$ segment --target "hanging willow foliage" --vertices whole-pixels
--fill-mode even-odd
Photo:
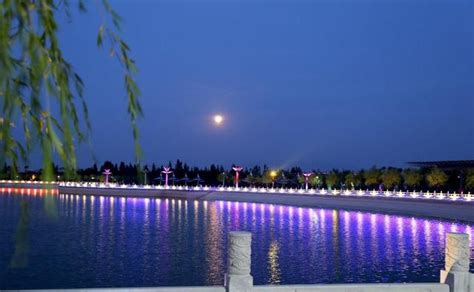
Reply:
[[[15,176],[20,158],[27,162],[31,150],[35,147],[40,147],[43,155],[43,179],[51,180],[53,173],[53,153],[57,153],[63,165],[66,178],[75,175],[76,165],[75,147],[89,136],[91,127],[88,115],[87,105],[83,95],[83,82],[72,66],[63,55],[58,37],[58,17],[65,16],[71,18],[71,9],[77,9],[82,12],[86,12],[85,2],[80,1],[72,7],[68,0],[1,0],[0,5],[0,93],[2,110],[0,114],[0,165],[10,163]],[[138,138],[137,120],[142,113],[138,98],[139,90],[134,80],[137,70],[134,62],[130,56],[130,49],[120,36],[120,17],[113,9],[108,0],[97,0],[96,8],[100,10],[101,22],[97,37],[97,47],[106,46],[112,56],[116,57],[122,66],[125,89],[128,101],[128,110],[131,120],[137,163],[141,154]],[[12,135],[15,127],[21,127],[23,135]]]

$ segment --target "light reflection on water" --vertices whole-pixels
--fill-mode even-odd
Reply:
[[[302,208],[287,206],[217,201],[213,202],[172,199],[138,198],[118,198],[98,196],[55,195],[59,216],[56,221],[45,216],[43,206],[44,195],[31,191],[0,193],[0,284],[0,288],[52,288],[157,286],[180,285],[222,285],[228,232],[232,230],[246,230],[252,232],[252,273],[256,284],[283,284],[373,282],[435,282],[439,280],[439,271],[444,265],[445,232],[467,232],[472,238],[472,227],[468,224],[429,219],[339,210]],[[29,238],[28,267],[20,269],[9,269],[10,256],[15,249],[15,232],[19,218],[21,200],[27,200],[29,207]]]

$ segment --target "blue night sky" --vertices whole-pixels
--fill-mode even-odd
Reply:
[[[142,92],[144,118],[139,122],[145,162],[160,164],[180,159],[192,165],[222,164],[228,166],[233,163],[245,165],[264,164],[274,167],[300,165],[305,168],[357,168],[387,165],[404,166],[407,161],[426,160],[474,159],[474,1],[407,1],[356,1],[149,1],[111,1],[124,20],[123,31],[140,71],[137,80]],[[62,27],[61,38],[66,55],[84,79],[93,127],[92,150],[99,161],[133,161],[134,153],[120,66],[107,52],[96,48],[96,36],[100,23],[95,4],[91,1],[88,14],[74,15],[73,22]],[[79,152],[80,167],[92,164],[90,147],[82,146]],[[210,122],[213,113],[223,113],[226,118],[224,125],[216,127]]]

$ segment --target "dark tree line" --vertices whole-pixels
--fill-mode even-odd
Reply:
[[[313,188],[340,189],[349,189],[411,190],[454,191],[474,190],[474,169],[445,171],[438,168],[424,168],[420,169],[408,168],[404,169],[388,167],[373,168],[356,171],[334,169],[330,171],[312,170],[313,174],[309,179],[309,183]],[[137,165],[123,162],[115,163],[107,161],[100,166],[95,164],[87,168],[79,169],[75,175],[66,177],[63,169],[55,165],[56,180],[91,181],[99,182],[104,180],[104,169],[110,169],[112,174],[109,180],[113,182],[128,184],[144,184],[146,179],[146,184],[163,184],[164,178],[162,171],[164,167],[170,167],[173,172],[169,176],[169,183],[179,185],[222,185],[229,186],[234,184],[235,174],[231,166],[227,167],[213,164],[204,168],[192,167],[178,159],[174,164],[170,162],[166,165],[146,165],[139,169]],[[300,167],[294,167],[287,169],[271,169],[265,165],[262,167],[258,165],[243,169],[240,174],[240,186],[264,186],[291,187],[295,188],[304,186],[305,181]],[[0,179],[11,179],[40,180],[42,175],[41,171],[33,171],[25,167],[24,171],[19,173],[14,177],[10,166],[4,165],[0,174]]]

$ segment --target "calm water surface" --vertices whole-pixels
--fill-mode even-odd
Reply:
[[[438,220],[336,210],[303,208],[262,204],[221,202],[207,202],[188,200],[95,197],[71,195],[40,195],[29,189],[0,193],[0,289],[158,286],[183,285],[222,285],[225,268],[227,233],[233,230],[247,230],[253,234],[252,249],[252,273],[256,284],[270,284],[374,282],[439,282],[439,270],[444,266],[444,251],[445,233],[451,231],[473,233],[473,225]],[[22,201],[28,204],[28,224],[19,229]],[[56,211],[49,215],[44,206]]]

